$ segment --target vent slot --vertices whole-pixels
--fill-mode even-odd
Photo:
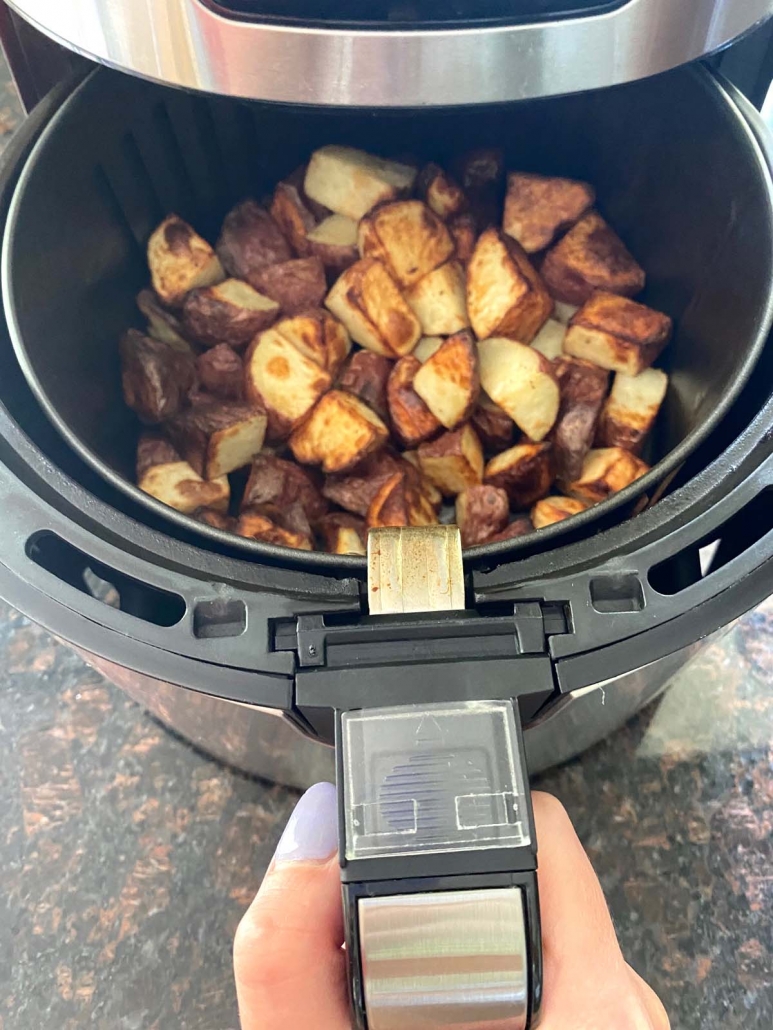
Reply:
[[[240,600],[218,599],[196,603],[193,614],[193,632],[198,639],[231,638],[241,636],[247,629],[247,612],[245,604]]]
[[[637,574],[623,574],[600,576],[591,580],[589,586],[592,606],[598,613],[626,613],[642,611],[646,605],[642,587]]]

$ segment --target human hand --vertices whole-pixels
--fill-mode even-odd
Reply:
[[[318,784],[303,796],[290,820],[258,894],[239,925],[234,946],[235,971],[242,1030],[352,1030],[349,1012],[340,883],[337,859],[337,817],[335,789],[329,784]],[[540,1030],[669,1030],[669,1019],[656,994],[627,964],[622,956],[601,887],[563,806],[550,795],[534,793],[533,804],[539,850],[539,879],[544,961],[544,991]]]

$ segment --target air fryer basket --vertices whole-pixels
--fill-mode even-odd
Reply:
[[[192,96],[122,76],[95,73],[69,98],[41,136],[19,180],[3,251],[3,292],[13,341],[22,368],[46,413],[72,447],[116,488],[186,528],[197,524],[140,493],[132,484],[137,423],[122,401],[116,341],[128,324],[140,325],[133,298],[148,279],[144,250],[149,233],[166,213],[175,210],[212,240],[228,207],[245,195],[261,196],[324,142],[341,141],[387,153],[410,152],[440,160],[476,145],[504,145],[509,167],[575,176],[595,183],[601,208],[647,270],[649,281],[644,300],[676,318],[676,335],[661,361],[671,375],[671,386],[651,447],[660,460],[648,475],[618,495],[567,522],[539,532],[543,548],[614,513],[627,516],[639,494],[651,495],[719,423],[745,382],[765,342],[771,319],[770,283],[773,275],[773,216],[770,175],[752,133],[721,86],[705,70],[692,68],[616,89],[521,105],[425,112],[340,112],[251,104]],[[471,555],[509,556],[535,543],[529,538],[472,551]],[[241,550],[277,557],[277,548],[239,539]],[[196,526],[211,543],[226,543],[219,530]],[[332,556],[304,553],[295,560],[323,565]]]

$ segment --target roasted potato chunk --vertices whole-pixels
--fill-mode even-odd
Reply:
[[[172,441],[183,457],[199,475],[208,480],[214,480],[249,463],[262,448],[265,436],[267,420],[265,413],[249,404],[241,403],[225,403],[217,401],[196,406],[178,415],[167,423],[167,430]]]
[[[152,234],[148,243],[147,256],[154,290],[163,303],[171,307],[179,307],[190,290],[222,281],[226,277],[223,268],[211,246],[184,221],[176,215],[169,215]]]
[[[437,524],[437,516],[434,508],[426,497],[410,481],[404,472],[396,472],[381,485],[370,504],[365,522],[369,528],[388,526],[423,526]]]
[[[507,190],[504,210],[503,229],[506,234],[517,240],[527,253],[532,254],[549,246],[559,234],[573,225],[592,207],[595,200],[595,193],[591,185],[571,179],[523,173],[510,173],[507,178]]]
[[[500,532],[491,537],[487,542],[489,544],[497,543],[527,535],[533,532],[534,528],[530,519],[527,515],[516,518]]]
[[[340,555],[351,554],[364,556],[366,552],[367,531],[364,521],[356,516],[342,512],[335,512],[327,515],[322,519],[318,527],[318,533],[321,539],[324,550],[330,553]]]
[[[172,443],[158,434],[148,433],[140,437],[137,452],[137,485],[144,492],[165,504],[185,514],[191,514],[201,507],[211,508],[219,512],[227,511],[230,494],[228,479],[224,476],[213,482],[207,482],[182,458]]]
[[[618,371],[615,376],[611,392],[602,411],[597,434],[597,441],[601,447],[621,447],[635,454],[639,453],[646,437],[652,428],[668,388],[668,376],[662,370],[649,368],[634,377]]]
[[[347,473],[327,476],[324,483],[322,492],[324,497],[350,512],[364,517],[375,495],[383,484],[396,472],[404,471],[401,459],[388,448],[371,455]]]
[[[474,252],[478,234],[475,218],[470,213],[464,213],[449,219],[448,228],[454,243],[454,249],[455,258],[466,268]]]
[[[296,424],[307,415],[332,383],[330,375],[299,350],[273,327],[259,335],[249,348],[245,360],[245,392],[248,400],[263,406],[268,416],[268,435],[271,440],[284,439]]]
[[[408,482],[417,487],[436,510],[442,506],[443,496],[440,491],[422,472],[417,450],[407,450],[402,452],[401,456],[405,464],[411,467],[405,470]]]
[[[292,183],[287,181],[278,183],[274,191],[270,213],[288,241],[297,257],[306,257],[312,253],[307,235],[317,226],[317,219],[306,204],[298,187]]]
[[[190,343],[183,334],[182,323],[172,312],[163,307],[153,290],[145,288],[137,296],[137,306],[148,321],[146,335],[163,343],[167,344],[184,353],[191,353],[192,349]]]
[[[350,147],[329,145],[314,152],[307,168],[304,184],[306,195],[336,213],[358,221],[377,205],[409,193],[413,186],[417,173],[414,167],[382,159]]]
[[[552,448],[549,443],[528,443],[517,445],[492,458],[485,467],[483,481],[488,485],[498,487],[506,492],[512,508],[518,510],[529,508],[534,502],[548,493],[553,480]]]
[[[413,447],[439,433],[442,427],[440,422],[417,393],[414,388],[414,379],[423,366],[412,354],[400,359],[394,366],[387,382],[387,395],[391,425],[395,435],[404,446]]]
[[[320,307],[327,291],[327,283],[323,265],[319,257],[311,257],[296,259],[268,267],[253,276],[255,282],[264,293],[278,304],[282,314],[290,317],[308,309]]]
[[[338,381],[338,387],[356,396],[371,408],[385,422],[390,418],[387,398],[387,382],[394,366],[392,362],[382,355],[365,350],[361,350],[351,355]]]
[[[271,214],[251,198],[239,204],[229,212],[224,221],[216,249],[223,266],[231,277],[245,280],[257,290],[261,289],[258,279],[258,273],[271,266],[289,261],[293,256],[289,243]]]
[[[509,517],[509,501],[505,491],[494,486],[481,484],[462,491],[456,498],[455,508],[456,522],[460,529],[463,547],[471,547],[483,544],[506,527]]]
[[[183,305],[183,328],[188,337],[206,347],[212,347],[225,342],[236,349],[247,345],[256,334],[271,325],[279,313],[279,305],[272,299],[258,292],[245,282],[235,279],[229,279],[214,286],[198,288],[188,293]]]
[[[471,333],[465,330],[448,338],[419,368],[413,380],[413,389],[424,402],[429,410],[446,429],[455,429],[469,418],[478,400],[480,389],[477,348]]]
[[[279,511],[270,507],[266,510],[259,507],[244,509],[240,514],[236,527],[236,533],[241,536],[254,539],[261,542],[281,546],[308,551],[313,549],[313,543],[310,533],[282,526],[272,515],[277,516]]]
[[[555,302],[553,318],[566,327],[575,313],[579,310],[579,305],[571,304],[557,300]]]
[[[154,431],[144,431],[139,437],[136,454],[136,479],[139,481],[147,470],[155,465],[171,464],[182,460],[181,456],[170,440],[160,432]]]
[[[520,245],[494,228],[490,228],[479,237],[467,269],[467,307],[472,327],[479,340],[494,336],[511,338],[527,345],[533,340],[552,312],[553,302],[539,276],[532,266]]]
[[[515,424],[510,416],[484,393],[481,393],[478,404],[471,417],[471,421],[484,447],[490,451],[499,451],[509,448],[513,443],[515,428]]]
[[[459,429],[445,433],[433,441],[421,444],[418,450],[419,462],[422,473],[447,497],[454,497],[464,489],[481,483],[483,475],[484,461],[482,447],[476,434],[468,423]]]
[[[391,275],[380,261],[368,258],[359,261],[343,272],[329,293],[325,302],[326,307],[345,325],[353,340],[369,350],[393,358],[400,357],[411,352],[421,337],[421,324],[403,297]]]
[[[449,260],[454,255],[454,243],[444,223],[421,201],[407,200],[381,206],[360,221],[358,238],[360,253],[363,258],[375,258],[381,260],[401,287],[408,289]]]
[[[322,397],[309,416],[290,436],[289,445],[296,459],[303,464],[321,464],[324,471],[330,473],[345,471],[354,467],[370,453],[383,447],[389,437],[387,428],[374,412],[353,395],[339,390],[332,390]]]
[[[152,425],[174,416],[184,405],[195,378],[195,362],[191,352],[185,353],[171,345],[146,336],[136,330],[129,330],[122,339],[120,345],[123,393],[126,404],[135,412],[143,423]]]
[[[559,410],[560,396],[558,384],[551,365],[542,354],[530,347],[508,339],[495,338],[482,341],[478,344],[481,385],[495,403],[505,411],[531,440],[538,442],[545,438],[555,422]]]
[[[609,374],[603,369],[581,360],[561,357],[554,365],[561,393],[561,402],[558,417],[551,433],[554,453],[555,474],[560,483],[572,482],[580,476],[585,456],[593,445],[598,419],[608,388]]]
[[[452,260],[427,274],[405,293],[406,300],[418,318],[424,334],[429,337],[451,335],[469,326],[470,322],[467,312],[466,297],[466,279],[464,269],[458,261]]]
[[[467,199],[459,184],[437,164],[430,163],[420,171],[417,181],[417,191],[419,196],[437,216],[444,220],[450,219],[464,211],[467,205]]]
[[[357,243],[358,231],[357,222],[342,215],[334,214],[327,217],[308,234],[307,239],[311,253],[319,257],[326,269],[336,276],[358,260],[359,254]]]
[[[225,513],[209,507],[202,507],[192,513],[192,517],[200,523],[222,531],[235,533],[236,529],[237,520],[233,517]]]
[[[201,388],[211,396],[227,400],[239,401],[243,399],[244,387],[244,366],[242,358],[228,344],[221,344],[206,351],[198,357],[196,365],[198,380]]]
[[[242,500],[242,508],[271,504],[282,510],[296,504],[301,506],[309,523],[314,526],[327,512],[329,507],[314,476],[309,471],[293,462],[268,454],[259,454],[253,460]]]
[[[538,501],[531,510],[531,520],[536,530],[562,521],[587,509],[589,505],[581,500],[560,496],[548,496]]]
[[[645,284],[645,274],[617,235],[597,212],[591,210],[546,254],[541,267],[541,274],[551,293],[556,299],[571,304],[583,305],[597,289],[625,296],[634,296],[642,290]]]
[[[581,475],[565,489],[569,496],[592,504],[599,503],[626,487],[649,471],[649,466],[635,456],[619,447],[593,449],[586,455]]]
[[[484,229],[496,225],[500,222],[505,180],[504,153],[499,149],[485,148],[469,152],[456,161],[453,169],[467,197],[471,208],[479,226]]]
[[[668,316],[631,300],[608,293],[598,292],[592,296],[572,318],[564,340],[564,349],[567,354],[589,361],[603,368],[635,376],[651,365],[669,341],[673,324]]]
[[[567,327],[555,319],[549,318],[530,345],[550,361],[557,359],[563,352],[563,345]]]
[[[323,308],[308,310],[297,316],[281,320],[275,327],[277,332],[295,346],[298,351],[329,373],[332,378],[336,376],[351,350],[351,340],[344,326]]]
[[[422,337],[411,354],[423,363],[435,353],[445,341],[442,336],[432,336],[430,337]]]

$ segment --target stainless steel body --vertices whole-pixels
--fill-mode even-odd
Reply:
[[[389,31],[247,21],[224,16],[198,0],[155,0],[151,3],[119,0],[10,0],[10,6],[42,31],[71,48],[108,65],[174,85],[220,94],[292,103],[343,106],[396,106],[451,105],[519,100],[612,85],[645,77],[684,64],[718,49],[773,13],[773,0],[631,0],[616,9],[594,16],[467,28],[408,29],[392,26]]]

